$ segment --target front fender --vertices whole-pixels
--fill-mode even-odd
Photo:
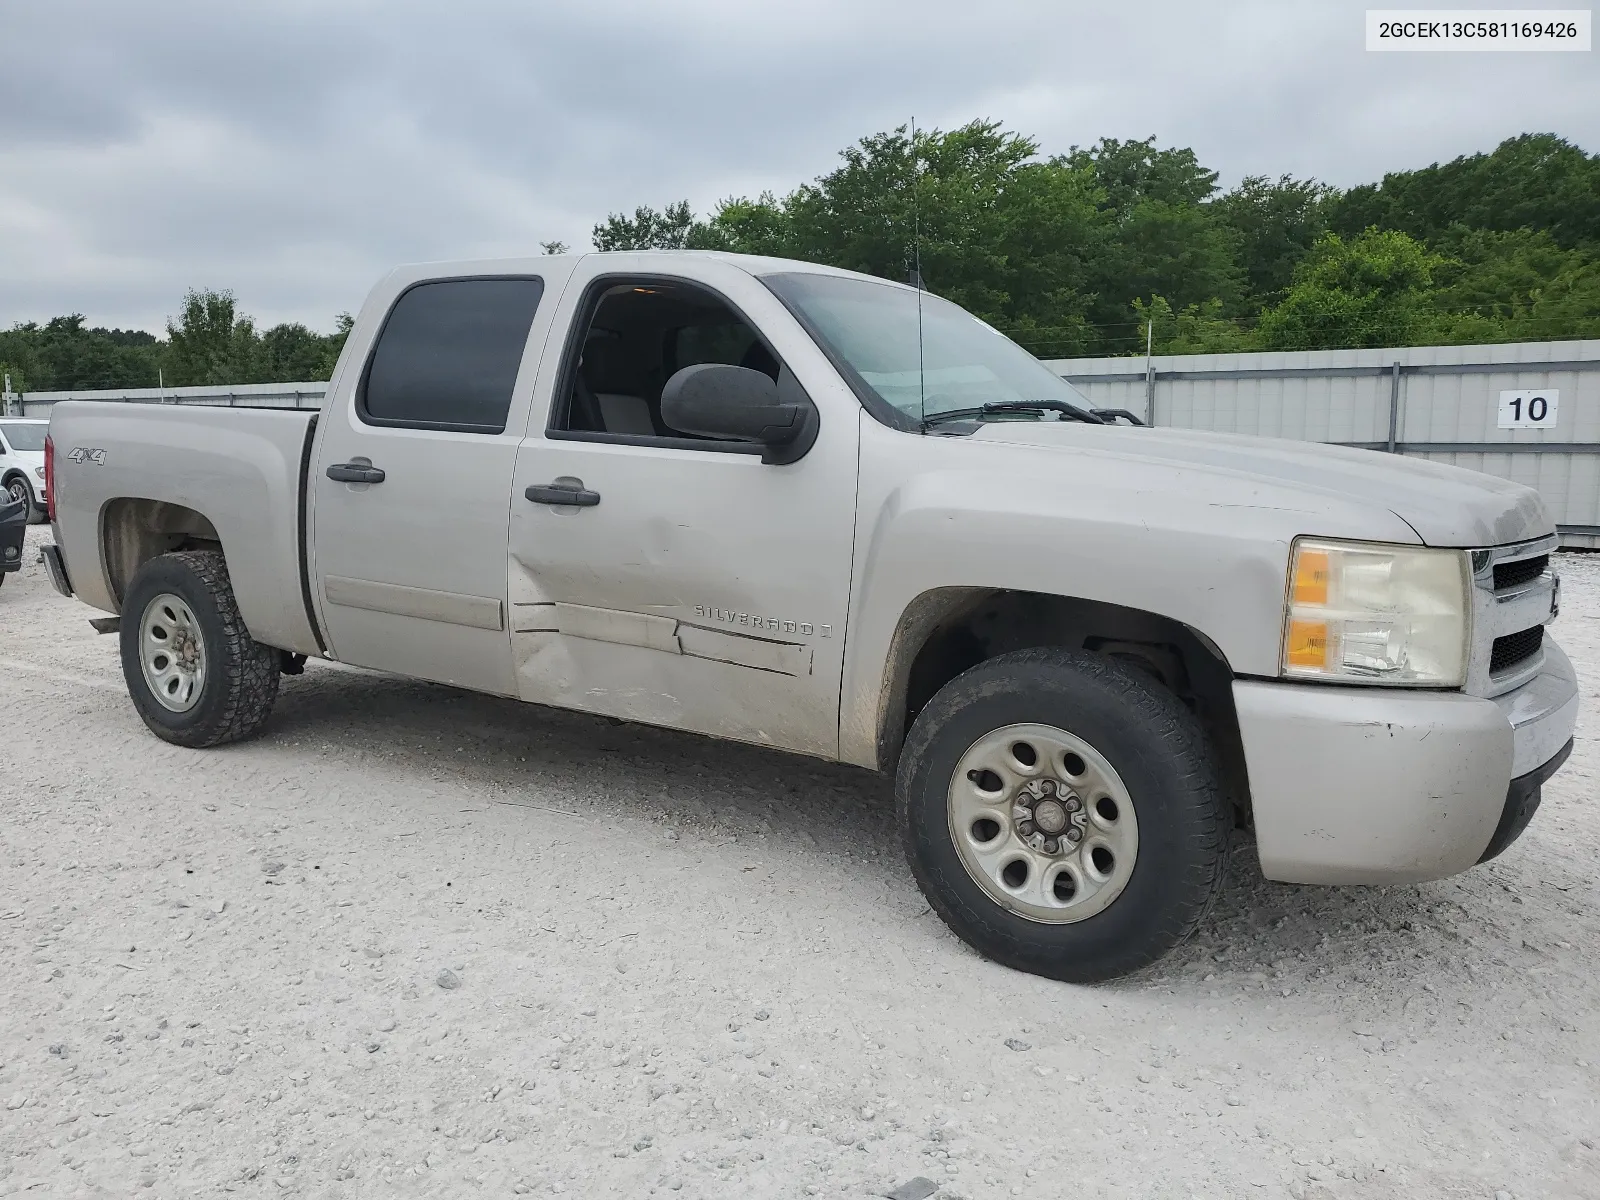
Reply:
[[[1292,539],[1308,532],[1416,544],[1416,533],[1386,508],[1319,496],[1314,505],[1292,488],[1203,469],[1155,468],[1122,455],[909,435],[869,423],[863,427],[862,464],[849,637],[841,718],[841,755],[846,761],[876,767],[878,726],[896,632],[917,613],[920,598],[939,589],[1013,590],[1085,599],[1148,612],[1181,623],[1213,643],[1238,675],[1277,675],[1287,560]]]

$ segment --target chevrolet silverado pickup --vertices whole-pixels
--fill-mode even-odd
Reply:
[[[842,761],[891,775],[908,863],[931,906],[961,938],[998,962],[1063,980],[1102,980],[1148,965],[1195,930],[1219,890],[1231,830],[1249,826],[1267,878],[1322,885],[1441,879],[1499,854],[1522,832],[1571,746],[1579,697],[1572,665],[1545,630],[1558,611],[1554,523],[1534,490],[1483,475],[1370,451],[1116,423],[1014,343],[956,306],[908,286],[804,263],[712,253],[650,251],[400,267],[374,288],[352,329],[319,412],[69,402],[51,414],[46,487],[55,541],[45,558],[58,590],[112,615],[132,704],[154,735],[185,747],[212,747],[259,733],[286,673],[316,657],[513,698]]]

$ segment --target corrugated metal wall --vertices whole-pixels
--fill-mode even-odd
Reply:
[[[1047,364],[1086,393],[1096,407],[1127,409],[1154,424],[1282,437],[1389,450],[1482,471],[1538,488],[1552,509],[1568,546],[1600,548],[1600,340],[1516,344],[1258,354],[1192,355],[1139,358],[1052,360]],[[1497,423],[1501,391],[1554,390],[1560,399],[1553,429],[1500,429]]]
[[[1082,389],[1097,407],[1128,409],[1154,424],[1310,440],[1405,453],[1493,474],[1538,488],[1555,514],[1567,546],[1600,548],[1600,340],[1493,345],[1257,354],[1161,356],[1147,362],[1141,358],[1049,360],[1048,365]],[[326,383],[296,383],[22,395],[24,414],[45,417],[55,402],[71,399],[123,400],[129,402],[317,408],[322,404]],[[1555,428],[1509,430],[1496,427],[1500,391],[1554,388],[1560,398]]]

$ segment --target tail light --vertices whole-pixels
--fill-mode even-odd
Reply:
[[[54,445],[52,436],[47,433],[44,448],[44,463],[47,519],[54,524],[56,507],[56,486],[54,476]]]

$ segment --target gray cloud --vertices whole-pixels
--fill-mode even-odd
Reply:
[[[1554,130],[1592,149],[1600,145],[1600,77],[1591,54],[1367,54],[1361,4],[1254,0],[1225,4],[1069,5],[1045,0],[776,3],[620,0],[579,4],[462,0],[444,4],[282,0],[214,5],[158,0],[14,0],[0,14],[0,324],[82,310],[93,322],[159,329],[187,286],[231,287],[262,322],[297,319],[324,329],[397,261],[530,252],[552,237],[586,248],[590,226],[608,212],[689,197],[701,212],[726,195],[784,190],[829,168],[841,146],[908,119],[948,127],[982,115],[1038,137],[1048,154],[1107,135],[1190,145],[1230,183],[1247,174],[1292,172],[1346,185],[1484,148],[1518,131]]]

